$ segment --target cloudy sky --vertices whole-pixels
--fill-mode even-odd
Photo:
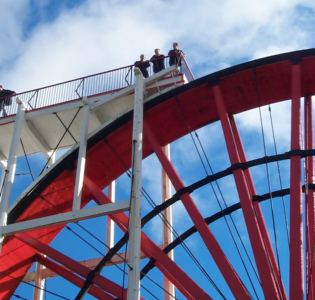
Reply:
[[[143,53],[149,58],[153,53],[153,49],[159,47],[163,53],[167,53],[173,41],[179,42],[194,73],[199,77],[229,66],[268,55],[289,51],[315,47],[315,2],[311,0],[199,0],[192,1],[182,0],[62,0],[0,0],[0,82],[7,88],[20,92],[131,64]],[[264,155],[261,144],[252,145],[250,138],[261,131],[258,111],[237,117],[240,130],[248,144],[247,153],[250,158]],[[185,182],[190,182],[197,179],[188,177],[194,173],[185,162],[185,157],[193,151],[193,143],[187,139],[173,144],[174,163],[181,174],[186,174]],[[283,114],[283,107],[289,108],[289,104],[273,105],[272,112],[277,122],[275,129],[277,137],[284,147],[281,151],[286,151],[289,146],[288,134],[289,130],[289,114]],[[207,139],[208,131],[219,132],[218,123],[209,128],[203,129],[198,133],[207,151],[213,150],[218,153],[217,143],[224,147],[222,138],[216,141]],[[263,108],[262,115],[265,125],[267,143],[273,144],[268,111]],[[159,197],[159,176],[155,176],[153,182],[147,182],[147,188],[150,193]],[[160,164],[152,157],[145,162],[144,177],[152,179],[150,169]],[[265,178],[265,170],[256,169],[255,178]],[[200,206],[204,193],[195,194],[196,203]],[[228,201],[235,198],[236,193],[229,190]],[[177,212],[182,217],[185,213],[182,207],[178,207]],[[184,220],[185,226],[191,225],[188,220]],[[224,184],[231,186],[231,178]],[[155,239],[160,240],[160,235]]]
[[[255,58],[286,51],[313,47],[315,42],[313,25],[315,2],[310,0],[229,0],[215,1],[203,0],[189,1],[175,0],[171,1],[153,0],[149,1],[139,0],[124,1],[112,0],[0,0],[1,7],[0,18],[0,82],[19,92],[49,84],[130,64],[142,53],[150,57],[156,47],[161,48],[162,52],[167,53],[173,41],[178,41],[185,52],[194,72],[199,76],[207,74],[218,69]]]

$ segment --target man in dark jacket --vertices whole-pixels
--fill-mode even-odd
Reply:
[[[148,60],[145,60],[145,58],[144,54],[141,54],[140,56],[140,60],[135,62],[134,65],[134,66],[139,68],[145,78],[149,77],[148,70],[146,69],[150,67],[150,64]]]
[[[155,73],[159,72],[164,69],[165,69],[165,65],[164,62],[165,56],[162,54],[160,54],[160,49],[155,49],[154,51],[155,53],[156,54],[151,57],[150,61],[153,65],[153,72]]]
[[[179,46],[177,42],[174,42],[173,45],[173,49],[169,51],[168,55],[169,57],[169,65],[172,66],[172,65],[181,66],[181,62],[182,58],[184,55],[183,51],[179,49]]]
[[[0,85],[0,112],[3,111],[2,117],[6,117],[7,115],[7,113],[4,107],[5,106],[10,106],[12,104],[12,100],[11,97],[16,94],[14,91],[4,89],[2,85]]]

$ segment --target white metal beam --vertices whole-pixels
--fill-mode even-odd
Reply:
[[[63,213],[58,214],[40,218],[9,224],[3,227],[2,234],[6,236],[29,230],[55,225],[66,223],[79,221],[85,219],[91,218],[122,211],[129,209],[129,201],[121,201],[114,203],[101,205],[89,208],[85,208],[80,210]]]
[[[141,179],[142,173],[142,147],[143,125],[143,110],[144,88],[144,79],[139,68],[134,68],[135,76],[135,87],[133,119],[132,150],[132,179],[130,209],[129,232],[129,262],[130,268],[128,272],[128,279],[127,300],[136,300],[140,299],[140,255],[141,233],[141,193],[142,183]]]
[[[8,158],[7,168],[4,176],[3,185],[1,189],[0,204],[0,246],[3,240],[3,236],[2,231],[7,222],[7,218],[9,207],[9,201],[11,190],[12,185],[14,180],[16,167],[16,154],[19,143],[22,130],[25,120],[25,107],[22,101],[17,97],[16,101],[18,105],[18,110],[14,127],[14,130],[10,146],[10,150]]]
[[[73,210],[79,210],[81,207],[81,198],[82,194],[83,184],[85,169],[86,157],[87,141],[88,137],[89,119],[90,109],[87,103],[86,96],[83,100],[84,105],[83,108],[83,114],[80,131],[80,137],[79,146],[78,161],[76,170],[75,185],[73,201]]]
[[[26,115],[26,119],[29,120],[46,115],[63,112],[69,110],[73,110],[78,109],[81,105],[82,107],[82,102],[79,98],[78,100],[71,101],[62,103],[60,103],[46,107],[43,107],[39,109],[28,111]]]

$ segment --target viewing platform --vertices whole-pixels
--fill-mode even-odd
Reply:
[[[134,82],[133,65],[99,73],[17,94],[12,97],[12,105],[5,107],[7,117],[0,116],[0,161],[4,168],[9,154],[10,141],[13,134],[16,113],[18,109],[17,98],[21,100],[25,109],[25,124],[22,131],[21,138],[23,145],[18,145],[17,156],[41,152],[46,153],[48,156],[58,148],[70,147],[78,143],[80,136],[80,126],[83,114],[81,109],[84,105],[83,98],[90,107],[89,127],[88,132],[90,133],[109,123],[133,109]],[[145,79],[145,103],[156,96],[192,80],[193,76],[191,70],[184,59],[180,70],[175,66],[169,67],[155,74],[150,70],[150,76]]]

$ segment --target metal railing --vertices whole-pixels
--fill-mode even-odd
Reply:
[[[133,70],[133,65],[130,65],[123,67],[95,74],[60,83],[32,90],[17,94],[12,97],[12,105],[4,106],[7,116],[16,114],[17,110],[16,97],[23,101],[28,111],[63,103],[79,99],[85,96],[90,96],[100,94],[111,93],[134,84]],[[184,73],[189,82],[194,79],[193,75],[184,57],[183,56],[180,71]],[[153,75],[152,64],[149,69],[149,75]],[[168,66],[168,57],[165,57],[165,66]],[[0,118],[4,116],[3,110],[0,114]]]

